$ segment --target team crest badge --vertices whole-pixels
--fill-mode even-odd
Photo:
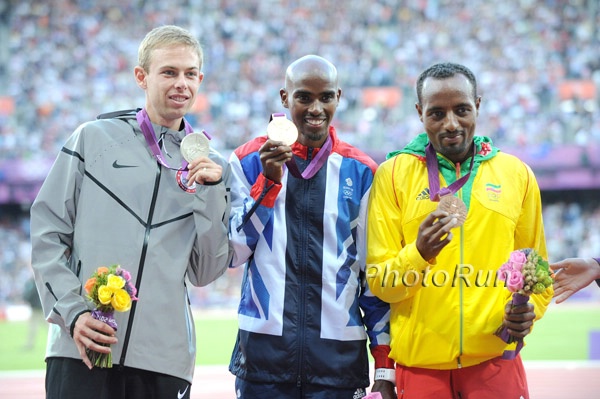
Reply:
[[[195,181],[191,184],[190,185],[187,179],[188,171],[184,171],[180,170],[176,172],[176,179],[178,184],[181,189],[188,193],[195,193],[196,191],[196,183]]]

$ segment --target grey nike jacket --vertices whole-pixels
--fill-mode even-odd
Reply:
[[[192,382],[196,351],[195,330],[186,287],[187,280],[197,286],[206,285],[222,275],[229,265],[231,253],[227,235],[230,209],[230,167],[222,156],[212,149],[209,157],[223,167],[223,180],[217,184],[188,186],[181,172],[160,166],[150,151],[133,113],[118,118],[102,119],[82,124],[69,138],[56,159],[31,209],[32,264],[45,315],[50,327],[46,357],[60,357],[81,358],[71,336],[72,323],[80,313],[93,308],[82,286],[97,267],[118,264],[131,273],[139,298],[128,312],[116,312],[118,344],[112,346],[113,363],[175,376]],[[170,166],[179,167],[182,161],[178,146],[185,133],[153,125],[157,135],[161,137],[163,153]]]

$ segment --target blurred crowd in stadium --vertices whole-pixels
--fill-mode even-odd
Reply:
[[[189,28],[199,37],[205,48],[205,78],[192,123],[215,135],[220,149],[232,149],[253,135],[264,132],[270,113],[281,111],[278,92],[283,83],[284,67],[292,60],[309,53],[321,54],[337,65],[344,96],[335,124],[346,140],[364,149],[398,148],[421,130],[414,106],[414,82],[419,72],[434,62],[444,60],[464,63],[478,75],[483,100],[478,130],[492,137],[499,146],[581,143],[600,138],[600,115],[595,87],[600,87],[600,6],[597,0],[508,0],[500,2],[460,0],[356,0],[342,3],[334,0],[274,1],[194,0],[152,1],[30,0],[26,1],[4,0],[7,7],[1,14],[8,31],[8,49],[0,53],[4,81],[0,93],[14,100],[11,114],[0,116],[0,157],[54,156],[77,125],[103,112],[141,106],[144,94],[134,83],[132,69],[137,59],[137,45],[145,33],[156,25],[176,23]]]
[[[597,0],[507,0],[499,2],[460,0],[356,0],[345,2],[330,0],[244,0],[101,1],[83,0],[3,0],[0,13],[0,159],[36,159],[54,157],[75,127],[103,112],[143,105],[143,92],[135,84],[132,71],[137,59],[137,45],[149,29],[162,24],[179,24],[198,35],[205,49],[204,82],[190,122],[216,136],[213,145],[226,153],[254,135],[264,133],[270,113],[282,111],[278,94],[283,82],[284,68],[292,60],[308,53],[323,55],[338,67],[343,96],[334,124],[344,139],[365,150],[398,149],[422,130],[415,108],[414,81],[421,70],[437,61],[457,61],[470,67],[480,79],[479,90],[483,97],[477,132],[490,136],[500,148],[523,146],[557,146],[570,143],[600,142],[600,5]],[[555,260],[570,256],[600,255],[600,208],[574,203],[556,203],[545,207],[546,227],[551,258]],[[18,300],[25,279],[29,276],[28,219],[3,216],[0,227],[0,304]],[[216,284],[224,302],[238,293],[236,273]],[[199,305],[218,300],[199,291],[195,298]]]

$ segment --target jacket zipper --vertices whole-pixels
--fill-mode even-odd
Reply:
[[[157,170],[156,174],[153,194],[146,224],[146,229],[137,273],[136,286],[139,298],[144,265],[147,253],[149,239],[152,227],[152,221],[157,199],[160,183],[161,172],[162,172],[161,166],[157,162]],[[119,369],[124,367],[127,350],[130,337],[135,314],[137,301],[134,301],[131,307],[126,331],[124,339],[123,347],[119,362]]]
[[[298,330],[298,362],[297,387],[301,388],[304,376],[303,369],[304,345],[304,328],[303,328],[305,321],[305,295],[306,269],[306,257],[307,251],[300,250],[301,258],[299,264],[299,295]],[[299,231],[301,239],[300,244],[301,249],[306,248],[307,244],[306,229],[308,216],[307,212],[303,212]],[[309,200],[310,184],[310,180],[303,180],[303,198]],[[314,150],[309,148],[307,160],[310,162]]]
[[[457,367],[462,368],[461,356],[462,356],[464,348],[463,346],[464,342],[464,296],[463,283],[462,278],[459,282],[460,284],[459,288],[460,298],[460,328],[459,351],[459,356],[457,360]],[[460,264],[463,265],[464,263],[464,235],[463,224],[459,228],[460,239],[459,240],[459,248]],[[458,180],[461,176],[461,164],[457,162],[456,167],[456,177]],[[462,187],[457,193],[458,197],[462,200],[463,198],[462,194],[463,192]]]

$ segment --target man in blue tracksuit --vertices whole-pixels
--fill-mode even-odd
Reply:
[[[325,59],[315,56],[305,56],[291,64],[286,71],[285,87],[280,90],[281,99],[299,133],[297,142],[289,145],[265,136],[254,139],[235,150],[230,159],[232,170],[232,214],[230,227],[234,256],[232,266],[246,265],[239,309],[239,330],[229,369],[236,377],[236,396],[245,399],[270,397],[285,398],[362,398],[369,384],[369,361],[366,342],[368,335],[376,369],[374,391],[380,391],[386,399],[395,397],[393,372],[394,364],[389,359],[389,305],[372,296],[365,282],[365,241],[366,207],[376,164],[362,152],[339,139],[331,122],[341,95],[335,67]]]

